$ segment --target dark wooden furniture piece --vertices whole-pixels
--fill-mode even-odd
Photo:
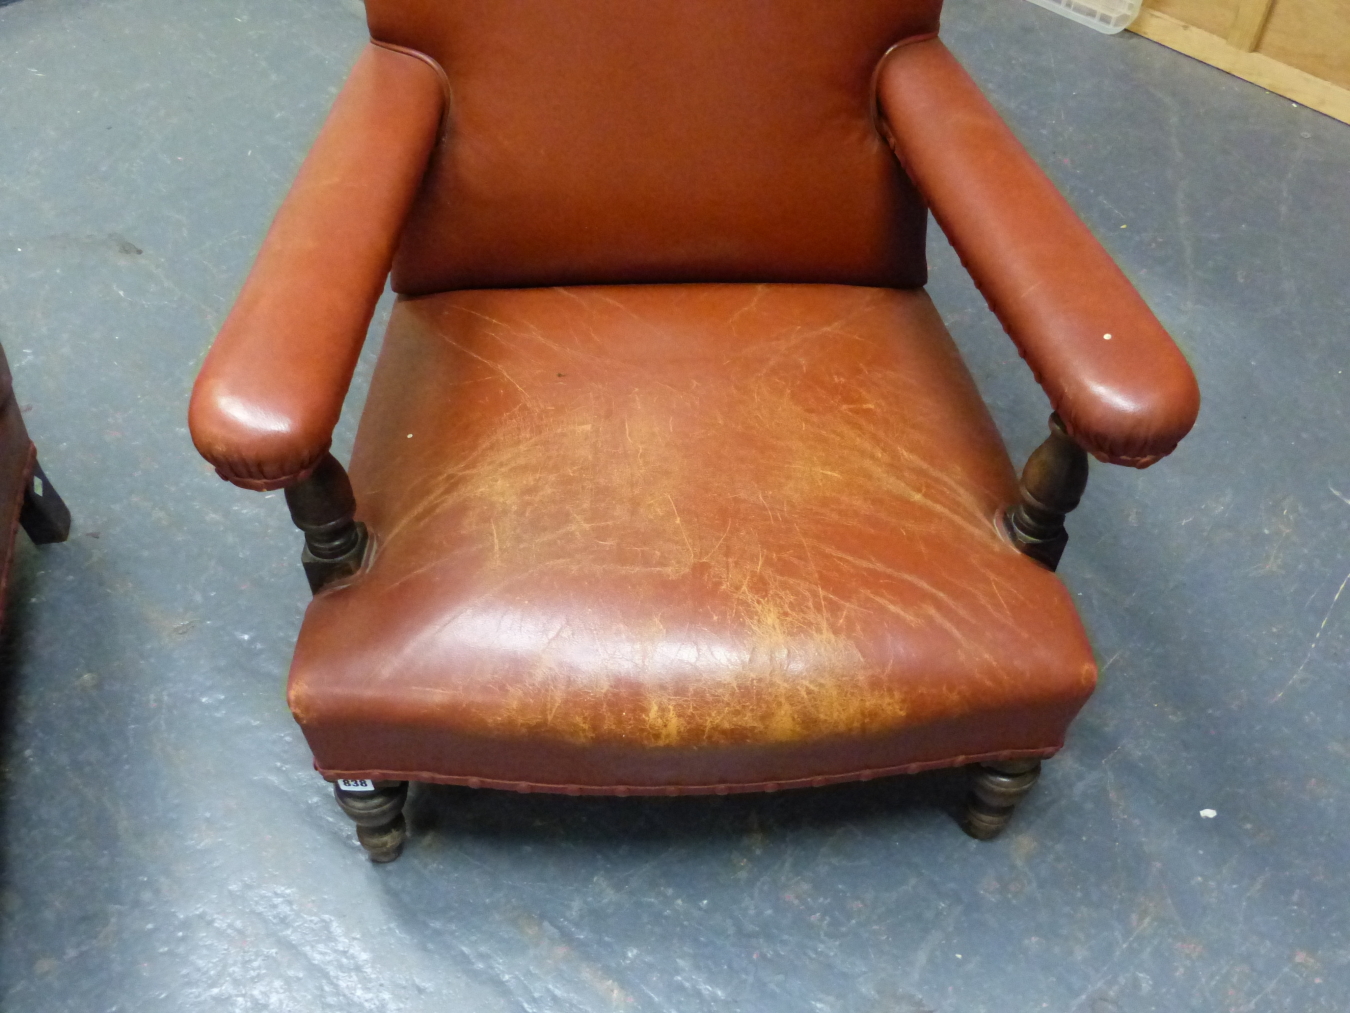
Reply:
[[[0,539],[0,616],[7,600],[10,567],[17,530],[21,525],[34,543],[45,544],[64,541],[68,537],[71,520],[68,509],[44,473],[37,459],[36,449],[29,437],[13,388],[13,381],[4,352],[0,348]]]
[[[612,795],[778,790],[965,764],[974,771],[967,831],[988,838],[999,831],[1093,688],[1097,667],[1069,595],[1053,573],[1087,474],[1087,457],[1143,468],[1169,453],[1194,423],[1199,397],[1191,370],[1156,319],[937,38],[939,0],[367,0],[371,37],[266,238],[256,264],[201,371],[189,415],[195,444],[225,479],[249,489],[282,489],[306,540],[304,566],[314,592],[290,669],[289,706],[374,860],[398,856],[407,781]],[[927,213],[931,210],[1050,398],[1053,431],[1017,483],[999,436],[924,287]],[[328,447],[371,316],[391,268],[396,302],[347,476]]]

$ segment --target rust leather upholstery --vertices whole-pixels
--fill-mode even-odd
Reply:
[[[190,414],[194,441],[225,478],[255,489],[295,484],[325,453],[375,301],[391,269],[396,302],[350,464],[358,514],[373,539],[361,570],[318,593],[304,618],[288,699],[324,775],[580,792],[702,792],[813,784],[966,762],[1052,755],[1096,679],[1091,651],[1063,584],[1005,540],[997,516],[1018,497],[1011,464],[957,352],[923,290],[925,203],[930,206],[1078,441],[1105,459],[1143,466],[1170,451],[1195,418],[1195,383],[1172,341],[938,42],[934,0],[367,0],[371,36],[199,377]]]
[[[878,78],[880,103],[895,151],[990,305],[1021,352],[1075,440],[1104,461],[1145,467],[1171,452],[1194,423],[1199,407],[1199,389],[1185,359],[1133,287],[1033,161],[941,41],[934,39],[897,47],[886,59]]]
[[[198,449],[225,479],[247,488],[262,490],[282,487],[304,477],[327,451],[376,302],[384,287],[398,237],[438,133],[444,103],[443,79],[432,65],[414,56],[370,45],[362,54],[268,233],[254,267],[202,367],[190,406],[191,433]]]
[[[902,287],[924,285],[924,207],[875,127],[874,76],[881,57],[896,41],[936,32],[940,0],[403,0],[372,0],[367,4],[373,37],[424,51],[445,67],[452,95],[451,128],[404,232],[394,270],[395,290],[420,295],[459,288],[638,282],[733,281],[831,282]]]
[[[655,792],[741,790],[869,776],[980,757],[1052,754],[1093,685],[1096,666],[1068,595],[1056,577],[1013,549],[995,529],[995,512],[1015,495],[1015,480],[995,428],[926,293],[840,286],[671,285],[459,292],[400,301],[388,331],[351,463],[358,504],[376,542],[371,566],[347,586],[319,594],[307,614],[292,669],[289,700],[324,773],[555,790]]]

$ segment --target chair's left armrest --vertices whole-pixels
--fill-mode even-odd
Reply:
[[[933,39],[900,46],[888,55],[878,74],[878,97],[887,138],[970,274],[1048,395],[1072,439],[1101,459],[1143,468],[1171,452],[1196,421],[1200,394],[1188,363],[1137,292],[940,41]]]
[[[398,238],[437,139],[444,103],[443,78],[436,67],[415,56],[370,44],[360,56],[268,232],[255,263],[197,378],[188,414],[195,446],[226,480],[258,491],[292,485],[308,476],[325,456],[375,307],[388,275]]]

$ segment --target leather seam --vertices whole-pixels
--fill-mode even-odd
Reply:
[[[443,104],[440,124],[438,128],[438,137],[444,137],[448,126],[453,93],[448,76],[441,64],[433,57],[422,51],[371,38],[370,45],[423,61],[436,73],[440,81],[443,97]]]
[[[295,484],[309,477],[322,460],[327,448],[311,463],[280,477],[255,477],[239,474],[232,469],[216,464],[215,468],[219,477],[236,485],[255,491],[271,491]]]
[[[688,785],[603,785],[546,783],[464,775],[449,775],[423,771],[398,771],[375,768],[346,770],[323,768],[315,761],[315,769],[328,780],[345,779],[404,780],[500,790],[576,795],[640,796],[730,794],[764,792],[825,786],[969,765],[974,763],[1015,759],[1046,759],[1058,752],[1061,745],[1020,749],[1002,750],[835,774],[767,781]]]
[[[905,37],[889,46],[881,55],[873,69],[871,77],[871,116],[874,128],[899,159],[888,123],[881,108],[879,92],[879,80],[885,66],[893,53],[904,47],[914,43],[934,40],[938,39],[938,30]],[[903,169],[903,159],[901,165]]]

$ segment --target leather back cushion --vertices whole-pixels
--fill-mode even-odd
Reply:
[[[876,129],[873,75],[884,52],[899,40],[936,32],[941,0],[366,0],[372,38],[425,53],[445,68],[452,97],[447,127],[403,236],[394,269],[395,290],[410,295],[454,289],[607,283],[708,281],[821,282],[904,287],[923,285],[925,208]]]

